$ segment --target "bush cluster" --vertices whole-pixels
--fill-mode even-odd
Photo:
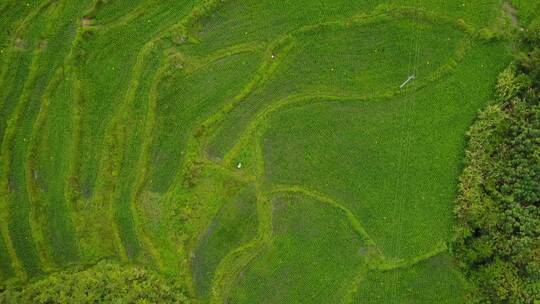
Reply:
[[[179,283],[164,278],[155,273],[141,267],[129,266],[124,266],[111,262],[103,261],[94,266],[82,271],[71,270],[54,273],[40,280],[25,285],[8,287],[0,293],[0,303],[25,303],[44,304],[67,303],[120,303],[124,304],[133,303],[141,304],[152,303],[191,303],[185,290]]]
[[[477,287],[473,298],[476,303],[533,303],[540,299],[540,30],[530,30],[525,35],[523,42],[524,50],[513,64],[500,75],[496,89],[497,102],[483,111],[469,133],[469,143],[466,155],[466,166],[460,180],[460,186],[456,209],[457,225],[457,234],[453,250],[467,276]]]

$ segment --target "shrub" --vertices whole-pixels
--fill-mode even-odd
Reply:
[[[455,211],[457,219],[457,236],[452,248],[465,273],[478,288],[474,297],[478,303],[531,303],[540,298],[540,95],[540,48],[535,48],[519,56],[515,65],[501,73],[496,87],[497,103],[481,113],[477,121],[470,130],[468,149],[466,153],[466,166],[460,179],[459,194]]]
[[[116,263],[108,262],[101,262],[96,265],[85,270],[79,271],[73,270],[54,273],[40,280],[25,285],[8,287],[0,295],[0,303],[33,303],[37,304],[74,303],[154,303],[190,303],[184,288],[177,282],[168,280],[149,270],[134,266],[122,266]]]

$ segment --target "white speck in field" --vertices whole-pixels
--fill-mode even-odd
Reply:
[[[237,169],[241,169],[242,168],[242,164],[240,161],[237,165]]]
[[[272,53],[271,58],[274,59],[275,57],[274,53],[273,55]]]

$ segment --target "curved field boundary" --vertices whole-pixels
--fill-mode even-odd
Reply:
[[[13,147],[15,143],[16,131],[22,119],[23,110],[30,99],[30,91],[37,76],[36,71],[38,66],[40,50],[36,50],[33,54],[32,62],[30,68],[29,76],[25,82],[22,93],[17,102],[15,109],[7,122],[7,126],[3,138],[0,154],[1,165],[0,170],[0,205],[3,206],[1,215],[1,220],[3,228],[4,239],[7,247],[10,253],[15,269],[24,279],[22,263],[17,256],[12,239],[9,232],[10,214],[10,195],[13,190],[11,184],[10,177],[13,158]]]
[[[262,63],[251,80],[247,84],[242,91],[235,96],[231,101],[223,106],[219,111],[208,118],[200,125],[198,129],[199,137],[206,135],[211,137],[215,135],[216,125],[225,119],[226,115],[242,102],[256,89],[261,86],[270,79],[271,75],[275,72],[285,57],[288,51],[292,49],[295,40],[289,35],[285,35],[280,37],[269,45],[264,53],[265,53],[264,59]]]
[[[301,106],[311,102],[336,101],[344,101],[363,102],[384,100],[406,95],[406,94],[418,91],[431,85],[453,72],[453,71],[465,57],[467,50],[471,48],[472,44],[472,39],[463,39],[458,45],[453,58],[429,75],[425,81],[411,88],[390,90],[386,92],[376,95],[354,94],[341,96],[317,94],[318,93],[308,93],[296,94],[270,104],[256,115],[232,148],[226,153],[222,162],[226,165],[230,163],[244,147],[255,130],[262,125],[274,114],[286,107],[293,106]]]
[[[479,30],[461,20],[455,20],[444,15],[431,12],[425,10],[407,7],[395,7],[389,6],[379,8],[369,15],[361,14],[344,21],[331,21],[313,25],[307,25],[291,31],[278,37],[270,43],[265,52],[265,59],[256,74],[241,92],[220,110],[204,121],[196,130],[198,137],[206,136],[204,140],[209,141],[216,135],[217,127],[233,109],[243,101],[254,91],[268,81],[281,62],[288,51],[297,43],[295,35],[308,32],[319,31],[326,27],[338,26],[344,28],[352,26],[359,26],[381,21],[390,21],[396,18],[409,18],[414,16],[425,22],[449,25],[466,34],[466,38],[458,43],[453,57],[427,77],[425,81],[416,86],[402,89],[397,88],[376,96],[358,95],[353,97],[360,99],[377,99],[393,97],[422,89],[450,74],[464,58],[467,52],[471,47],[474,39],[483,39]],[[271,103],[268,109],[262,110],[270,112],[276,110]],[[234,156],[234,152],[225,158],[229,160]],[[236,151],[240,148],[232,148]]]
[[[14,147],[16,138],[16,133],[23,119],[24,110],[30,101],[33,88],[38,77],[38,70],[42,52],[41,48],[36,48],[32,54],[32,61],[30,65],[28,74],[21,93],[17,101],[15,109],[8,120],[3,139],[1,151],[2,168],[1,183],[3,191],[3,203],[7,205],[6,210],[8,214],[3,214],[3,221],[10,222],[10,212],[9,212],[11,197],[10,181],[12,172]],[[43,234],[41,229],[32,224],[33,221],[29,221],[32,240],[29,242],[33,242],[42,266],[50,269],[52,266],[52,259],[48,251],[45,247]],[[30,210],[33,206],[26,206]],[[13,242],[10,238],[6,239]],[[25,208],[23,205],[21,208]],[[13,246],[12,244],[7,246]]]
[[[114,219],[114,210],[127,207],[114,206],[118,194],[119,172],[122,168],[126,135],[130,134],[132,126],[126,126],[122,124],[134,99],[139,86],[146,62],[155,51],[174,46],[174,37],[180,32],[187,32],[186,27],[191,23],[187,21],[191,16],[200,14],[201,9],[211,7],[221,1],[207,1],[201,6],[197,7],[179,22],[162,30],[147,42],[138,53],[125,96],[121,104],[116,110],[106,129],[105,142],[97,179],[98,185],[94,201],[104,205],[106,209],[106,214]],[[145,252],[149,253],[158,268],[163,269],[164,265],[159,252],[145,232],[141,224],[141,219],[136,206],[147,180],[147,166],[150,151],[150,147],[154,139],[155,110],[158,96],[158,87],[161,80],[168,75],[170,69],[167,65],[174,62],[165,62],[162,68],[158,69],[150,86],[150,90],[144,130],[145,137],[136,167],[140,169],[140,173],[135,177],[134,188],[131,192],[128,204],[129,216],[133,219],[132,227]],[[217,60],[241,53],[258,51],[261,47],[256,43],[247,43],[222,50],[204,59],[189,61],[196,69]],[[80,165],[80,154],[73,162],[73,172],[70,179],[73,188],[68,193],[72,201],[77,202],[80,192],[77,178]],[[122,236],[118,225],[123,225],[114,221],[113,231],[116,250],[121,259],[125,261],[128,259],[122,244]],[[80,93],[82,82],[77,79],[75,93],[79,102],[79,115],[75,115],[79,131],[74,132],[75,141],[80,141],[80,116],[82,112],[83,97]],[[109,25],[97,26],[80,25],[80,40],[86,31],[106,30]],[[85,17],[90,18],[96,12],[90,12]],[[174,52],[173,47],[169,51]]]
[[[111,217],[110,221],[115,225],[113,232],[116,239],[114,243],[117,244],[117,252],[123,261],[127,261],[128,257],[123,244],[120,230],[122,230],[114,215],[118,206],[115,206],[115,199],[119,173],[121,169],[124,152],[126,136],[132,131],[130,125],[127,126],[123,123],[127,120],[130,113],[128,109],[134,101],[141,79],[145,66],[145,62],[152,52],[160,38],[160,34],[157,37],[153,38],[144,45],[137,55],[136,61],[131,72],[131,79],[123,100],[118,107],[105,132],[105,142],[100,167],[98,172],[95,199],[109,209],[108,213]],[[125,226],[124,231],[128,231],[131,229]]]
[[[203,140],[207,140],[212,135],[215,130],[215,124],[220,122],[237,104],[241,102],[257,87],[268,80],[268,76],[276,69],[279,64],[280,60],[275,60],[271,59],[271,54],[279,48],[284,54],[291,48],[289,36],[286,36],[273,43],[264,51],[265,55],[265,59],[246,86],[228,103],[227,103],[216,113],[207,118],[197,127],[195,127],[191,135],[188,139],[184,156],[181,161],[182,166],[167,192],[172,194],[179,189],[173,185],[181,185],[187,173],[189,173],[200,159],[205,159],[203,151]]]
[[[106,32],[122,26],[124,26],[135,20],[135,19],[144,15],[146,9],[153,5],[152,2],[147,2],[140,4],[132,10],[126,14],[118,18],[102,24],[94,24],[94,19],[98,11],[90,12],[84,16],[88,25],[92,27],[101,32]],[[103,4],[99,6],[107,5]]]
[[[37,161],[40,144],[46,137],[40,132],[44,125],[48,116],[52,95],[55,90],[64,79],[65,74],[64,67],[69,64],[69,56],[64,58],[63,62],[58,64],[55,70],[47,81],[46,85],[41,97],[41,102],[31,129],[30,139],[26,153],[26,159],[24,163],[26,191],[28,196],[29,208],[29,220],[33,238],[35,244],[39,255],[47,258],[44,270],[48,271],[59,266],[55,254],[60,250],[68,252],[69,251],[72,255],[71,259],[77,259],[78,255],[78,250],[76,244],[64,244],[62,248],[54,247],[46,233],[52,233],[49,223],[52,219],[65,218],[66,214],[57,210],[52,214],[48,211],[51,207],[51,203],[44,195],[44,191],[38,186],[37,179],[38,174]],[[68,7],[68,3],[64,1],[56,1],[54,6],[48,6],[56,11],[48,15],[50,15],[62,22],[63,12],[67,9],[72,10],[76,10],[76,6]],[[47,24],[45,32],[49,32],[58,26],[62,26],[63,22],[56,25],[52,22]],[[37,45],[35,51],[45,52],[47,49]],[[43,36],[47,39],[48,34]],[[69,212],[69,206],[66,206]]]
[[[148,107],[144,130],[144,140],[139,158],[137,162],[138,173],[135,180],[130,202],[136,228],[139,236],[143,241],[148,251],[156,258],[159,268],[163,269],[164,265],[159,255],[158,251],[147,236],[144,230],[139,223],[141,222],[140,216],[137,211],[137,203],[141,200],[148,178],[152,145],[155,141],[156,114],[160,83],[169,75],[174,67],[174,63],[168,62],[175,60],[177,56],[188,64],[194,66],[183,73],[193,73],[201,68],[218,60],[239,54],[249,52],[257,52],[259,48],[258,44],[249,43],[233,46],[210,55],[203,59],[186,59],[183,54],[175,53],[172,49],[168,49],[165,53],[170,53],[168,59],[163,62],[154,75],[150,88],[148,102]],[[204,164],[220,170],[235,178],[244,182],[249,182],[246,178],[229,170],[221,170],[225,168],[218,166],[212,166],[213,162],[207,161]]]
[[[184,73],[193,73],[213,62],[243,52],[263,52],[265,56],[258,69],[240,92],[219,110],[205,119],[189,138],[182,167],[167,193],[174,191],[173,187],[194,162],[203,159],[203,165],[220,169],[231,177],[246,183],[256,183],[259,226],[258,237],[230,252],[222,261],[216,271],[212,293],[212,302],[223,301],[237,274],[255,258],[272,239],[272,206],[263,189],[264,163],[260,142],[264,128],[272,115],[289,106],[300,106],[311,102],[340,101],[374,101],[389,98],[419,90],[451,73],[463,58],[474,41],[482,39],[480,30],[461,21],[421,9],[388,5],[378,7],[370,15],[362,14],[343,21],[333,21],[312,25],[306,25],[281,35],[268,45],[258,42],[244,43],[220,50],[204,58],[180,58],[192,66],[185,69]],[[401,90],[389,91],[377,96],[362,95],[330,96],[308,93],[293,95],[271,103],[255,116],[219,164],[204,158],[204,142],[212,138],[221,122],[227,119],[229,113],[255,91],[270,80],[287,54],[297,42],[295,35],[335,26],[345,27],[368,24],[377,20],[393,20],[397,18],[409,18],[414,17],[436,24],[449,24],[464,32],[466,36],[459,44],[454,56],[419,85]],[[175,24],[156,35],[139,51],[126,92],[121,104],[115,111],[105,131],[106,137],[98,173],[98,188],[93,200],[105,205],[107,216],[111,216],[114,235],[114,246],[121,259],[128,260],[117,225],[122,225],[115,216],[117,192],[116,187],[121,181],[117,175],[124,157],[124,149],[131,126],[123,126],[122,122],[135,98],[147,59],[155,50],[171,43],[180,44],[173,41],[179,36],[197,44],[196,30],[199,22],[222,5],[224,1],[211,0],[204,2]],[[96,0],[81,21],[64,64],[67,68],[67,73],[73,80],[74,105],[72,120],[74,126],[71,140],[75,148],[71,151],[69,175],[66,179],[65,195],[70,216],[77,218],[76,205],[81,202],[79,180],[81,164],[82,115],[85,102],[82,90],[83,83],[78,66],[85,59],[78,47],[86,32],[98,30],[106,31],[124,25],[141,16],[148,4],[142,4],[115,20],[102,24],[93,25],[93,17],[105,1]],[[148,107],[144,124],[144,141],[136,166],[138,170],[128,204],[137,238],[142,242],[143,250],[149,253],[160,270],[164,268],[159,251],[144,230],[137,207],[147,182],[149,161],[156,125],[156,111],[159,85],[168,72],[168,63],[162,63],[151,79]],[[58,69],[45,89],[44,100],[33,126],[25,167],[26,187],[30,200],[30,223],[33,240],[42,265],[46,271],[55,266],[52,261],[50,245],[45,241],[42,210],[47,202],[42,197],[34,177],[39,138],[37,134],[47,117],[50,95],[60,78]],[[9,209],[9,172],[12,165],[10,147],[16,136],[15,131],[30,93],[30,88],[36,80],[36,66],[40,58],[40,51],[36,49],[23,90],[7,128],[1,153],[0,231],[4,238],[11,261],[20,277],[25,276],[21,262],[13,246],[8,227]],[[269,193],[292,192],[299,193],[335,207],[344,212],[352,227],[371,246],[376,246],[360,223],[348,209],[321,193],[301,186],[278,185]],[[254,139],[257,143],[257,171],[255,175],[246,175],[227,168],[240,151]],[[383,256],[375,258],[378,271],[388,271],[408,267],[447,250],[443,244],[425,254],[408,260],[386,261]],[[45,0],[21,21],[12,37],[13,42],[24,31],[35,17],[59,0]],[[7,86],[9,69],[16,59],[18,48],[14,45],[7,50],[6,63],[0,71],[0,89]],[[85,239],[79,229],[77,240]],[[4,10],[11,2],[6,2],[0,9]],[[0,98],[0,108],[6,99]]]
[[[140,216],[137,210],[137,204],[141,197],[148,178],[150,157],[151,157],[151,148],[154,141],[154,135],[156,120],[158,89],[160,83],[168,69],[168,66],[162,64],[153,77],[148,99],[148,107],[145,125],[143,133],[144,139],[137,164],[138,172],[135,178],[133,191],[130,200],[130,206],[135,228],[138,236],[141,240],[144,248],[155,260],[156,265],[161,270],[165,269],[158,250],[155,247],[142,226]]]
[[[417,14],[420,18],[433,22],[440,19],[442,23],[447,23],[471,36],[476,36],[479,31],[474,27],[467,24],[463,20],[456,21],[449,17],[423,10],[405,7],[394,7],[388,6],[374,11],[371,15],[361,14],[344,21],[333,21],[312,25],[306,25],[281,35],[268,44],[263,61],[251,80],[231,101],[225,104],[222,108],[202,122],[198,127],[194,128],[193,135],[189,136],[185,155],[182,161],[183,165],[167,193],[174,192],[174,185],[180,184],[186,173],[190,171],[195,161],[204,155],[203,149],[204,143],[209,141],[216,135],[217,127],[235,107],[241,103],[252,93],[270,79],[286,55],[292,48],[296,42],[294,34],[316,30],[326,26],[341,26],[346,27],[355,24],[368,24],[374,21],[393,17],[408,18],[411,13]],[[464,57],[467,49],[471,46],[471,39],[465,39],[459,46],[456,52],[455,57],[432,74],[429,80],[432,82],[441,78],[453,70]],[[180,28],[186,36],[196,22],[194,16],[192,21],[181,23]],[[203,15],[209,13],[214,4],[205,7]],[[397,92],[402,94],[412,89],[406,88]],[[389,92],[388,96],[395,96],[395,92]],[[418,85],[414,90],[421,89]]]
[[[100,28],[114,27],[114,23],[105,25],[101,27],[93,27],[84,18],[90,18],[103,6],[103,1],[95,0],[92,4],[77,27],[75,38],[72,42],[71,49],[64,60],[64,64],[67,68],[62,74],[73,79],[74,108],[72,117],[74,128],[72,132],[72,141],[76,147],[70,156],[69,167],[69,175],[66,182],[65,196],[69,206],[75,206],[79,203],[80,191],[78,179],[81,163],[81,152],[79,147],[81,139],[83,106],[85,102],[82,92],[83,83],[79,76],[79,67],[84,60],[84,56],[79,48],[80,42],[84,40],[85,33]],[[40,223],[44,220],[40,211],[44,206],[35,182],[32,178],[34,176],[36,159],[35,160],[38,139],[35,134],[44,121],[47,114],[48,103],[44,103],[40,109],[32,129],[32,137],[26,157],[28,164],[25,168],[25,175],[27,179],[26,185],[30,200],[34,202],[30,208],[30,213],[32,232],[36,246],[41,248],[37,250],[44,265],[49,264],[50,257],[45,256],[51,252],[44,240],[43,231]],[[36,78],[35,72],[39,59],[39,50],[36,49],[27,79],[15,110],[9,123],[8,129],[2,138],[11,143],[15,136],[13,132],[21,114],[24,104],[20,102],[28,99],[29,89]],[[15,41],[27,28],[38,15],[60,0],[46,0],[28,14],[17,26],[11,40]],[[179,27],[171,29],[177,30],[194,24],[198,18],[202,17],[224,1],[206,1],[203,5],[196,7],[187,17],[182,19]],[[2,221],[2,234],[13,264],[23,278],[21,264],[13,247],[8,230],[7,221]],[[0,72],[0,88],[6,85],[8,68],[18,52],[17,44],[8,49],[5,64]],[[2,182],[2,193],[6,191],[6,199],[9,192],[8,170],[10,157],[8,145],[3,145],[2,161],[5,177]],[[214,61],[246,49],[253,50],[258,47],[252,44],[241,47],[237,50],[231,49],[216,56]],[[140,8],[119,19],[116,24],[122,24],[137,16],[141,10]],[[7,204],[2,204],[2,217],[8,217],[9,212]],[[76,218],[77,211],[69,211],[71,215]],[[50,83],[51,87],[56,80],[52,79]],[[173,31],[168,29],[171,33],[164,32],[173,36]],[[1,98],[0,103],[4,104],[4,98]],[[120,249],[118,249],[119,255],[123,255]],[[8,7],[8,2],[1,9]],[[79,237],[84,232],[78,231]],[[51,268],[51,264],[45,268]],[[56,75],[52,78],[60,77]]]
[[[264,45],[259,42],[249,42],[235,45],[219,50],[201,59],[191,57],[184,60],[189,64],[187,68],[184,70],[184,74],[187,75],[192,74],[206,67],[211,64],[223,59],[236,55],[244,53],[260,53],[264,49]],[[189,65],[193,65],[191,68]]]
[[[437,245],[434,249],[419,256],[410,259],[397,262],[384,262],[374,267],[368,263],[366,263],[366,268],[359,271],[356,277],[352,282],[348,291],[341,302],[345,304],[351,304],[355,303],[355,296],[358,294],[359,288],[366,278],[367,275],[371,272],[380,272],[397,271],[413,267],[418,264],[435,257],[448,251],[446,244],[442,243]],[[466,281],[461,273],[453,268],[450,269],[458,278],[463,286],[470,284]]]
[[[357,276],[353,281],[349,290],[342,301],[344,303],[352,303],[355,294],[357,293],[359,284],[362,282],[369,271],[380,271],[384,272],[393,271],[410,268],[422,262],[430,259],[443,253],[448,251],[447,245],[442,242],[438,244],[431,250],[420,255],[408,259],[390,260],[378,249],[376,244],[365,230],[360,222],[351,211],[333,199],[319,192],[297,185],[279,185],[272,188],[270,194],[283,193],[293,193],[312,198],[322,203],[327,204],[343,212],[354,231],[372,248],[376,249],[375,253],[364,257],[366,266],[360,270]]]
[[[262,157],[262,152],[260,148],[260,144],[257,140],[256,144],[256,172],[259,177],[255,182],[255,187],[257,202],[257,216],[259,225],[256,237],[251,241],[237,248],[226,255],[219,264],[215,272],[213,282],[212,280],[211,298],[210,303],[215,304],[226,303],[227,297],[241,271],[247,267],[257,256],[263,252],[264,248],[272,242],[273,226],[273,207],[271,202],[262,189],[262,178],[264,170],[264,161]]]
[[[396,270],[409,268],[413,266],[426,260],[430,259],[443,253],[448,251],[448,247],[447,247],[446,243],[442,242],[437,244],[433,249],[425,253],[418,256],[407,259],[401,259],[393,261],[385,261],[373,269],[385,272],[388,271],[392,271]]]
[[[272,240],[272,207],[271,203],[265,196],[260,193],[260,188],[257,191],[257,210],[259,223],[258,234],[255,239],[235,249],[226,255],[221,261],[216,269],[212,283],[211,296],[210,303],[215,304],[225,303],[228,295],[241,271],[247,267],[256,257],[263,253],[264,249]]]
[[[32,21],[34,19],[47,9],[55,2],[61,0],[46,0],[34,9],[23,19],[16,26],[14,32],[11,37],[11,41],[12,45],[8,48],[8,52],[6,56],[6,59],[3,63],[2,69],[0,71],[0,108],[3,107],[5,100],[5,92],[8,92],[5,88],[7,80],[7,73],[16,54],[19,50],[16,44],[16,39],[20,37],[27,28]],[[10,4],[6,3],[6,7]]]
[[[65,59],[64,65],[67,69],[66,74],[73,80],[73,106],[72,123],[73,127],[71,136],[71,140],[73,148],[69,163],[68,175],[66,178],[66,186],[64,190],[64,195],[72,221],[84,223],[84,215],[80,212],[81,196],[81,191],[79,181],[81,166],[82,153],[81,149],[82,135],[82,127],[84,111],[85,98],[83,94],[83,82],[80,75],[80,68],[86,60],[86,58],[81,47],[86,38],[86,34],[96,30],[83,22],[85,16],[96,14],[102,7],[102,0],[94,0],[90,6],[83,15],[83,20],[78,24],[74,40],[72,41],[71,48]],[[83,248],[92,237],[89,233],[95,228],[83,227],[75,226],[75,233],[79,248]],[[121,257],[121,251],[118,246],[119,240],[115,239],[114,244]],[[92,225],[95,223],[87,223]]]
[[[34,168],[35,142],[36,138],[34,134],[46,115],[45,108],[49,105],[44,101],[32,126],[32,133],[26,157],[28,162],[25,166],[25,177],[26,190],[29,197],[29,222],[34,245],[44,270],[49,270],[54,266],[52,260],[50,247],[45,240],[42,228],[44,203],[39,196],[38,191],[32,181],[34,174]],[[4,137],[2,157],[5,161],[4,172],[7,179],[9,175],[9,166],[12,152],[10,147],[14,138],[14,132],[21,118],[22,112],[28,102],[33,85],[37,78],[37,70],[41,56],[42,48],[36,47],[34,51],[32,62],[29,69],[29,73],[15,109],[8,123]],[[50,0],[44,2],[30,13],[21,23],[16,31],[15,36],[20,35],[21,33],[35,17],[59,1]],[[8,250],[12,256],[17,274],[19,278],[24,279],[27,277],[22,268],[19,258],[13,256],[17,253],[9,247],[12,242],[8,237]],[[56,70],[52,77],[53,78],[46,87],[44,95],[50,94],[56,78],[60,76]],[[9,61],[4,67],[2,78],[5,84],[5,78]],[[65,65],[72,56],[73,46],[70,54],[64,61]],[[78,33],[71,45],[75,45],[80,36]],[[10,48],[10,54],[14,54],[16,47],[14,46]],[[50,31],[49,27],[44,30]],[[47,100],[47,95],[43,97]],[[56,17],[57,13],[52,15]]]
[[[148,170],[151,146],[154,141],[154,133],[159,82],[168,75],[172,63],[167,61],[174,61],[176,56],[181,61],[186,61],[192,68],[187,70],[186,73],[193,73],[207,65],[224,58],[247,52],[256,52],[260,49],[260,45],[256,43],[247,43],[230,47],[219,51],[203,59],[186,59],[181,53],[176,53],[171,49],[164,54],[170,53],[169,58],[156,73],[151,85],[150,89],[143,147],[137,166],[140,170],[140,174],[136,177],[135,186],[130,199],[130,211],[138,237],[142,241],[143,245],[152,256],[161,270],[164,266],[157,251],[149,238],[145,236],[144,229],[139,227],[140,220],[136,214],[136,203],[140,198],[148,177]],[[104,149],[110,158],[104,160],[102,174],[98,179],[102,182],[107,179],[110,186],[99,191],[102,195],[114,190],[114,185],[118,182],[116,175],[120,170],[123,154],[124,138],[133,131],[131,126],[125,126],[124,122],[128,120],[129,108],[133,103],[144,70],[144,66],[150,55],[159,48],[166,47],[163,41],[177,25],[173,25],[155,37],[143,46],[137,57],[136,63],[133,69],[130,83],[124,99],[111,122],[107,132],[109,138],[108,147]],[[111,202],[116,200],[109,198]]]
[[[276,54],[278,59],[288,52],[296,42],[292,34],[318,29],[322,26],[338,25],[343,26],[348,26],[347,22],[331,22],[323,24],[306,26],[289,33],[280,36],[267,47],[265,59],[252,79],[241,92],[220,110],[205,120],[188,140],[188,152],[184,160],[184,167],[182,171],[189,170],[190,166],[200,158],[205,159],[202,149],[202,138],[215,136],[215,128],[227,115],[234,108],[239,104],[257,88],[269,79],[281,61],[273,59],[271,55]],[[272,104],[265,109],[253,120],[236,145],[227,154],[223,161],[224,165],[215,164],[224,169],[249,141],[252,134],[259,133],[256,137],[258,153],[256,181],[264,175],[264,165],[261,148],[259,143],[261,132],[258,126],[272,114],[286,106],[294,104],[302,104],[317,99],[332,99],[337,101],[350,100],[368,100],[389,98],[412,90],[409,89],[386,92],[380,96],[324,96],[312,94],[301,94],[286,98],[277,104]],[[211,303],[219,303],[226,299],[226,296],[238,273],[248,265],[261,251],[267,243],[271,241],[272,232],[260,227],[259,233],[256,239],[243,245],[229,253],[222,261],[216,271],[213,282]],[[466,33],[468,38],[459,43],[454,57],[434,72],[423,85],[418,86],[413,90],[418,90],[443,77],[452,71],[465,56],[467,49],[471,46],[473,37],[477,31],[463,23],[451,21],[453,25]],[[363,228],[351,213],[339,207],[322,195],[296,186],[291,187],[283,186],[282,191],[297,192],[311,196],[340,209],[346,214],[354,229],[370,244],[374,244]],[[395,262],[387,262],[381,254],[371,262],[385,269],[395,269],[415,264],[419,261],[424,259],[424,256],[411,260]],[[405,17],[410,10],[394,9],[383,13],[389,15]],[[369,16],[356,17],[355,22],[367,22]],[[263,197],[258,186],[258,196]],[[433,15],[423,14],[424,19]],[[450,17],[442,21],[451,22]],[[427,20],[437,20],[435,17]],[[356,288],[356,281],[352,286]],[[265,227],[262,223],[261,227]]]
[[[266,123],[272,115],[276,114],[284,108],[292,106],[301,106],[313,102],[337,102],[343,101],[352,102],[372,102],[386,100],[419,91],[440,80],[451,73],[465,57],[467,51],[472,45],[472,41],[468,38],[459,43],[453,58],[433,72],[425,81],[413,87],[405,89],[396,88],[396,89],[387,91],[377,95],[357,94],[352,94],[340,96],[314,93],[304,93],[292,95],[275,102],[271,103],[257,114],[234,145],[225,155],[222,162],[227,165],[243,148],[255,130]]]
[[[40,133],[45,123],[48,114],[48,110],[50,103],[51,95],[60,83],[62,74],[61,67],[54,74],[51,80],[47,86],[43,95],[41,105],[35,121],[32,127],[32,131],[26,158],[25,170],[26,182],[26,188],[28,193],[30,205],[29,210],[30,224],[32,231],[33,237],[39,252],[46,254],[51,267],[57,266],[52,264],[54,259],[51,255],[54,251],[51,244],[48,243],[46,235],[47,231],[47,213],[46,211],[48,203],[44,197],[37,183],[37,163],[36,159],[38,154]]]
[[[133,126],[124,124],[129,118],[130,113],[129,109],[133,104],[145,69],[145,65],[150,56],[161,47],[162,41],[176,25],[172,25],[159,33],[146,42],[137,54],[135,63],[132,70],[130,79],[127,90],[121,103],[117,108],[105,131],[105,142],[100,166],[98,170],[97,183],[95,198],[98,201],[105,204],[109,209],[108,213],[111,217],[111,221],[115,224],[114,230],[116,248],[119,255],[123,261],[127,261],[128,257],[123,244],[120,230],[127,231],[136,231],[142,234],[142,230],[134,227],[120,227],[121,223],[114,219],[115,210],[122,207],[115,205],[120,172],[124,155],[127,135],[133,133]],[[148,238],[139,235],[131,237],[137,239],[142,238],[146,248],[158,265],[158,269],[162,267],[157,256],[157,252],[151,244]],[[128,202],[128,209],[122,211],[118,210],[117,212],[128,212],[129,216],[135,223],[136,221],[133,211],[133,201]],[[155,105],[149,105],[148,115],[153,119],[155,115]],[[157,98],[154,86],[151,84],[151,99]],[[163,74],[165,70],[161,70],[159,74]],[[150,125],[149,129],[153,130],[153,126]],[[151,140],[152,133],[145,135],[149,135]],[[156,102],[152,99],[151,104]],[[147,145],[143,143],[143,148]],[[123,225],[129,225],[127,222]],[[136,186],[135,189],[140,188]]]
[[[282,193],[291,193],[300,194],[304,196],[312,198],[322,203],[327,204],[343,212],[350,224],[353,229],[361,238],[367,245],[376,249],[377,249],[379,255],[383,256],[381,252],[377,247],[375,243],[366,231],[360,221],[356,218],[352,212],[341,204],[334,200],[316,191],[299,186],[294,185],[294,186],[278,185],[274,186],[270,192],[271,194]]]

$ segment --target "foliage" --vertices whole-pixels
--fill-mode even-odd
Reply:
[[[499,0],[449,1],[376,0],[290,1],[251,0],[129,1],[94,0],[72,1],[37,0],[6,0],[0,10],[0,95],[0,280],[32,280],[71,265],[85,265],[109,257],[154,267],[166,275],[191,277],[190,289],[202,301],[226,298],[248,303],[276,302],[329,303],[353,301],[356,293],[428,302],[459,302],[465,284],[450,265],[417,272],[418,267],[405,268],[440,251],[451,235],[451,210],[465,132],[477,112],[491,96],[493,82],[508,58],[496,25],[500,7]],[[271,204],[277,184],[304,195],[312,189],[311,198],[338,208],[305,202],[303,196],[289,204]],[[23,297],[28,290],[63,290],[60,286],[45,288],[36,282],[27,287],[9,288],[12,301],[33,302]],[[374,267],[383,272],[378,288],[362,289],[364,275]],[[255,195],[237,210],[233,200],[242,188],[254,189]],[[398,86],[413,72],[418,77],[403,89]],[[371,241],[365,249],[354,241],[359,235]],[[57,293],[53,301],[78,302],[65,300]],[[86,276],[73,270],[65,275]],[[95,280],[109,280],[101,274]]]
[[[480,303],[531,303],[540,297],[540,96],[540,48],[534,48],[519,56],[516,64],[501,73],[496,89],[498,103],[491,106],[481,113],[478,120],[470,130],[468,151],[466,157],[466,167],[462,175],[456,211],[458,226],[457,238],[454,245],[454,250],[466,273],[478,287],[476,298]]]
[[[52,274],[43,279],[24,286],[10,287],[0,294],[0,303],[45,303],[49,304],[60,303],[171,303],[190,303],[185,290],[180,284],[174,281],[165,279],[153,272],[136,266],[122,266],[116,263],[108,262],[101,262],[94,266],[82,271],[64,271]]]

